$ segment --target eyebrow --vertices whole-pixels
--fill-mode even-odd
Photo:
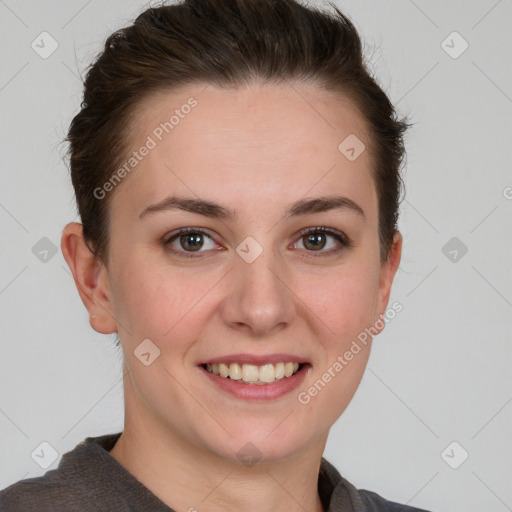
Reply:
[[[231,210],[211,201],[186,197],[170,196],[159,202],[151,205],[144,209],[139,215],[139,220],[150,214],[158,212],[178,209],[218,219],[235,220],[237,216],[236,211]],[[311,199],[302,199],[289,205],[282,218],[296,217],[310,214],[324,212],[332,210],[339,210],[353,212],[357,214],[366,220],[365,214],[362,208],[356,203],[347,197],[337,196],[325,196]]]

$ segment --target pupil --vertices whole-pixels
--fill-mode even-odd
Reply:
[[[186,249],[189,249],[196,250],[201,247],[202,243],[201,237],[203,236],[200,234],[186,234],[181,237],[182,242],[182,246]],[[185,243],[183,243],[183,240],[185,240]]]
[[[313,235],[308,235],[308,240],[306,244],[306,247],[309,243],[313,243],[313,248],[323,248],[325,245],[325,239],[323,240],[323,244],[318,245],[319,238],[323,237],[325,235],[321,234],[311,234]]]

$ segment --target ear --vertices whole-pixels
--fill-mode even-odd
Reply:
[[[61,239],[61,249],[64,257],[72,273],[78,291],[82,301],[89,312],[91,325],[98,333],[109,334],[117,332],[117,326],[113,315],[107,276],[107,269],[94,255],[85,242],[81,223],[73,222],[66,225],[63,231]]]
[[[402,236],[400,232],[396,230],[387,259],[381,266],[379,282],[379,291],[377,309],[378,316],[376,320],[375,324],[377,325],[377,320],[378,319],[382,318],[386,310],[389,300],[392,284],[401,259],[402,247]],[[379,333],[384,329],[385,322],[381,321],[378,323],[382,325],[382,327],[376,327]]]

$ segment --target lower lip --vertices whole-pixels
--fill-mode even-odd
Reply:
[[[238,381],[216,375],[199,366],[200,370],[209,378],[211,382],[222,390],[238,398],[248,400],[265,401],[279,398],[289,393],[298,388],[305,378],[311,365],[305,363],[301,370],[290,377],[283,378],[273,383],[261,385],[255,384],[243,384]]]

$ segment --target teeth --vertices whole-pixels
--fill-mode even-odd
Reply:
[[[258,376],[258,380],[262,382],[269,383],[270,383],[274,382],[276,373],[275,368],[273,364],[266,364],[268,365],[261,366],[259,369]]]
[[[282,379],[285,375],[285,364],[280,362],[275,365],[275,379],[277,380]]]
[[[248,364],[241,364],[236,363],[226,364],[222,363],[218,364],[206,364],[206,369],[210,372],[225,378],[228,378],[250,384],[265,384],[272,383],[283,378],[291,376],[298,371],[299,363],[289,362],[281,362],[274,364],[267,364],[260,366]]]
[[[234,380],[240,380],[242,377],[242,371],[240,366],[236,363],[231,363],[229,367],[229,374],[228,376]]]
[[[218,365],[219,367],[219,375],[225,378],[229,376],[230,372],[230,368],[225,364],[222,363]]]
[[[259,374],[258,367],[258,366],[253,365],[246,364],[242,365],[242,378],[244,382],[256,382],[258,379]]]

